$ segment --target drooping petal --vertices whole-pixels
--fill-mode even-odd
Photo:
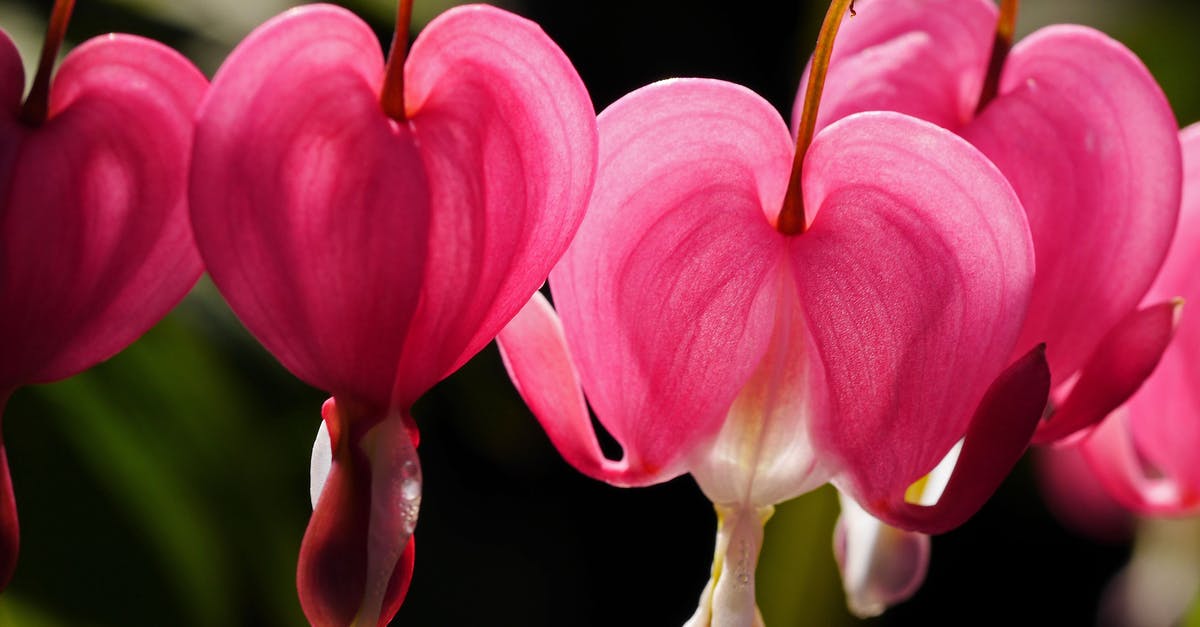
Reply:
[[[696,445],[714,437],[736,395],[765,353],[774,317],[784,245],[763,212],[780,207],[793,149],[783,122],[765,101],[742,87],[717,81],[685,79],[661,82],[630,93],[600,115],[600,172],[588,213],[573,243],[551,276],[551,289],[585,392],[603,426],[624,446],[629,465],[666,478],[680,473]]]
[[[429,186],[412,124],[398,124],[383,114],[378,96],[384,66],[377,37],[361,20],[345,10],[327,5],[311,5],[287,12],[258,28],[234,50],[219,70],[198,115],[190,194],[197,243],[216,285],[247,328],[294,374],[315,387],[387,408],[400,354],[421,289],[428,248]]]
[[[804,163],[804,202],[812,214],[810,230],[792,241],[792,264],[809,327],[824,365],[832,409],[812,423],[814,441],[842,476],[836,483],[874,514],[892,523],[878,508],[931,470],[966,432],[986,389],[1004,366],[1023,317],[1033,277],[1033,251],[1022,209],[1004,178],[977,150],[944,129],[901,114],[879,112],[860,114],[839,121],[816,136]]]
[[[47,121],[34,129],[17,122],[19,91],[12,91],[21,77],[9,67],[20,61],[6,36],[1,50],[5,112],[0,123],[0,264],[0,386],[57,380],[81,371],[125,348],[166,314],[194,284],[202,269],[187,217],[186,187],[194,114],[207,82],[182,55],[154,41],[127,35],[112,35],[88,41],[68,54],[52,83]]]
[[[536,291],[571,240],[582,218],[594,179],[597,141],[595,114],[584,85],[566,56],[536,24],[494,7],[476,5],[449,10],[430,23],[415,42],[405,67],[406,102],[427,175],[431,213],[430,238],[422,297],[397,380],[397,399],[411,399],[457,368],[489,342]]]
[[[1037,253],[1037,276],[1028,318],[1014,354],[1020,354],[1045,341],[1055,387],[1081,368],[1108,331],[1137,306],[1160,267],[1175,226],[1180,198],[1180,163],[1176,121],[1161,90],[1139,59],[1121,44],[1094,30],[1077,26],[1051,26],[1020,41],[1007,60],[998,96],[962,134],[995,162],[1015,188],[1028,215]]]
[[[1050,378],[1044,348],[1039,346],[1013,364],[996,379],[982,399],[963,440],[961,453],[943,492],[934,504],[910,503],[904,500],[902,493],[893,491],[890,496],[879,494],[880,501],[867,501],[873,514],[891,525],[933,534],[945,532],[963,523],[983,505],[1013,468],[1027,447],[1045,406],[1050,388]]]
[[[855,4],[857,15],[845,18],[835,43],[817,120],[817,131],[833,122],[854,113],[875,110],[895,111],[915,116],[954,131],[971,121],[981,90],[997,19],[996,6],[989,0],[860,0]],[[793,129],[797,124],[804,100],[808,74],[806,69],[793,110]]]
[[[296,579],[302,606],[308,619],[315,625],[387,624],[400,606],[411,579],[415,551],[412,536],[421,500],[421,475],[416,453],[402,415],[386,417],[365,433],[355,433],[354,426],[362,419],[346,417],[333,398],[322,409],[328,428],[320,430],[314,448],[312,493],[317,496],[313,513],[301,547]],[[329,461],[315,458],[332,452]]]
[[[643,476],[624,459],[618,462],[605,458],[596,436],[580,386],[578,374],[563,334],[562,325],[543,295],[537,291],[526,305],[496,337],[502,360],[515,387],[564,459],[585,475],[617,485],[627,486],[653,483],[665,479],[652,474]]]
[[[851,498],[839,493],[841,513],[836,524],[834,541],[835,555],[841,574],[849,610],[858,617],[865,618],[880,615],[888,608],[911,597],[925,580],[931,549],[931,538],[926,534],[902,530],[885,524],[865,511]]]
[[[1183,303],[1177,300],[1145,307],[1129,314],[1106,335],[1080,372],[1065,399],[1048,418],[1040,424],[1034,438],[1034,443],[1054,442],[1099,422],[1133,395],[1155,368],[1171,340],[1179,319]]]

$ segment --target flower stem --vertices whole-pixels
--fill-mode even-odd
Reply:
[[[1002,0],[992,49],[987,72],[976,110],[976,114],[982,111],[998,94],[999,81],[1004,65],[1013,43],[1019,0]]]
[[[407,120],[404,98],[404,72],[412,10],[412,0],[399,0],[394,36],[388,57],[381,96],[381,104],[385,114],[397,121],[403,122]]]
[[[49,22],[37,72],[30,92],[23,106],[20,117],[25,124],[36,127],[45,122],[48,114],[49,96],[51,76],[54,64],[65,37],[67,27],[74,5],[74,0],[56,0]]]
[[[797,144],[788,186],[777,223],[777,230],[787,235],[803,233],[806,228],[801,186],[802,165],[807,149],[812,141],[815,130],[820,99],[829,65],[834,41],[841,24],[843,16],[848,10],[853,16],[853,0],[833,0],[823,22],[814,53],[797,135]]]

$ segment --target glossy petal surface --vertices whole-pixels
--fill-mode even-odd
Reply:
[[[6,36],[0,36],[0,92],[6,113],[0,117],[0,324],[0,344],[5,347],[0,366],[0,387],[62,379],[108,358],[140,336],[172,308],[192,286],[202,271],[187,218],[185,183],[192,135],[192,116],[207,84],[202,76],[183,56],[155,42],[132,36],[116,35],[87,41],[67,56],[52,83],[48,121],[34,129],[17,121],[23,79],[16,51]]]

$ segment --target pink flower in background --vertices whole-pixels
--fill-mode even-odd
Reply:
[[[832,481],[870,511],[894,524],[936,533],[960,524],[982,504],[1023,451],[1043,408],[1049,379],[1039,349],[1004,373],[1025,312],[1033,275],[1032,247],[1021,206],[1000,173],[965,141],[933,125],[891,112],[847,117],[816,136],[803,162],[801,232],[784,232],[782,211],[795,149],[782,118],[763,99],[739,86],[713,80],[677,79],[635,90],[600,114],[600,167],[595,190],[580,232],[549,279],[557,312],[538,294],[498,337],[512,379],[564,458],[583,473],[619,486],[644,486],[691,473],[716,508],[720,521],[712,579],[691,625],[749,625],[758,621],[753,580],[765,520],[777,504]],[[905,494],[965,436],[960,461],[941,499],[928,507],[909,502]],[[594,434],[586,403],[625,451],[621,460],[605,459]]]
[[[1054,442],[1099,422],[1133,393],[1154,367],[1171,337],[1176,312],[1169,295],[1142,301],[1162,262],[1175,227],[1179,203],[1180,162],[1175,120],[1161,89],[1137,57],[1117,42],[1090,28],[1062,25],[1040,29],[1009,50],[1017,2],[1006,0],[999,24],[997,9],[990,0],[861,0],[856,18],[848,20],[833,56],[818,128],[861,110],[892,110],[918,116],[962,135],[996,164],[1013,186],[1029,218],[1037,262],[1031,305],[1013,356],[1044,341],[1052,378],[1052,402],[1034,442]],[[903,548],[884,577],[897,585],[891,593],[861,577],[862,588],[846,583],[851,606],[875,608],[861,613],[872,614],[911,594],[922,579],[927,556],[915,558]],[[866,530],[844,534],[848,538],[873,538],[879,532]],[[907,563],[911,582],[895,575]],[[867,517],[854,517],[863,525],[876,524]],[[797,95],[798,112],[804,95]],[[882,546],[862,550],[889,550]]]
[[[860,0],[857,17],[847,21],[832,58],[818,129],[858,110],[892,110],[915,115],[962,135],[996,164],[1012,184],[1028,216],[1038,260],[1033,298],[1014,356],[1044,341],[1054,384],[1055,410],[1039,428],[1038,442],[1054,441],[1099,421],[1135,391],[1161,355],[1171,331],[1171,306],[1140,316],[1134,314],[1164,260],[1178,214],[1181,176],[1177,124],[1160,87],[1134,53],[1100,32],[1080,26],[1058,25],[1041,29],[1018,43],[1005,60],[996,95],[978,111],[997,24],[997,11],[991,0]],[[1147,326],[1158,333],[1149,343],[1139,329]],[[797,112],[804,99],[797,95]],[[1109,359],[1117,351],[1123,359]]]
[[[1145,299],[1149,302],[1181,297],[1186,304],[1181,308],[1174,342],[1168,347],[1156,371],[1132,398],[1079,445],[1094,472],[1112,496],[1131,511],[1148,516],[1200,515],[1200,406],[1200,320],[1194,306],[1200,304],[1200,184],[1200,125],[1192,125],[1180,133],[1184,167],[1183,201],[1178,226],[1167,260]]]
[[[422,492],[411,404],[481,349],[538,289],[576,230],[594,179],[597,138],[594,113],[583,85],[567,58],[536,25],[494,7],[472,6],[448,10],[425,29],[404,61],[409,4],[401,3],[397,42],[386,67],[375,34],[345,9],[316,4],[287,12],[258,28],[226,60],[200,110],[191,182],[192,213],[198,245],[216,285],[249,330],[298,378],[333,395],[323,409],[324,424],[314,449],[312,494],[315,508],[299,554],[298,587],[305,614],[315,625],[384,624],[395,614],[407,588],[413,564],[412,539]]]
[[[202,74],[181,55],[155,42],[128,35],[111,35],[90,40],[69,53],[51,83],[50,71],[74,3],[59,1],[56,5],[39,73],[25,106],[20,103],[26,81],[18,51],[6,34],[0,33],[0,96],[6,112],[0,116],[0,356],[0,409],[18,386],[64,379],[114,355],[142,335],[180,301],[201,274],[201,264],[192,240],[186,205],[187,167],[193,131],[192,117],[207,84]],[[17,514],[4,448],[0,445],[0,590],[10,581],[17,559],[18,537]]]

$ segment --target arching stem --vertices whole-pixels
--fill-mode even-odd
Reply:
[[[30,126],[39,126],[46,121],[48,113],[50,84],[54,64],[65,37],[66,30],[74,7],[74,0],[56,0],[50,19],[36,75],[30,92],[21,111],[21,121]]]
[[[777,223],[777,230],[786,235],[801,234],[806,228],[801,186],[802,167],[805,155],[814,135],[819,105],[835,39],[844,15],[849,11],[853,14],[853,0],[833,0],[823,22],[814,53],[797,134],[797,144],[788,186]]]
[[[402,122],[407,120],[404,98],[404,72],[412,10],[412,0],[399,0],[394,36],[388,57],[381,96],[381,104],[385,114],[395,120]]]
[[[1004,65],[1013,43],[1019,0],[1002,0],[992,49],[987,72],[976,110],[977,115],[997,96],[1000,78]]]

